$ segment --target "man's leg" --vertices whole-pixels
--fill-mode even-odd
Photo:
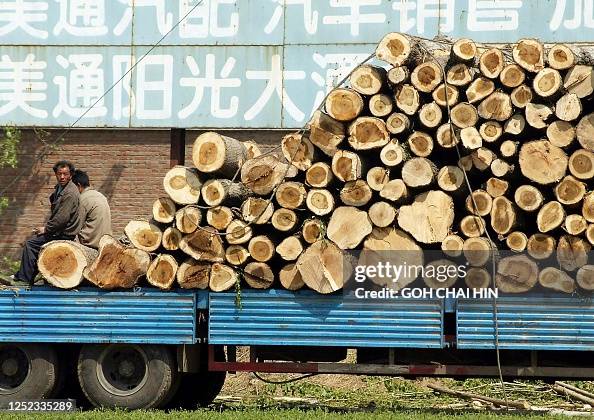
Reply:
[[[45,235],[38,235],[27,240],[23,249],[22,254],[21,263],[19,271],[15,274],[15,278],[27,282],[32,286],[37,273],[38,275],[37,263],[38,257],[42,246],[46,243],[52,240]]]

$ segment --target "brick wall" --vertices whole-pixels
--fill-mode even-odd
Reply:
[[[75,166],[88,172],[93,186],[107,196],[112,210],[114,235],[122,235],[124,226],[131,218],[150,218],[153,200],[163,195],[162,179],[170,165],[169,130],[81,130],[70,130],[61,146],[40,163],[33,163],[42,145],[33,130],[24,130],[18,169],[0,169],[0,189],[4,189],[20,172],[25,173],[9,190],[10,207],[0,216],[0,255],[18,256],[21,245],[30,234],[32,228],[44,224],[49,212],[48,198],[55,184],[52,167],[55,162],[62,159],[72,160]],[[284,132],[276,131],[242,131],[220,132],[240,140],[253,140],[260,144],[264,152],[277,145]],[[191,166],[191,148],[193,141],[200,131],[186,131],[186,164]],[[63,130],[51,130],[47,141],[60,134]]]

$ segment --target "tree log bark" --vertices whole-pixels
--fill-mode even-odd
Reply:
[[[200,172],[207,173],[216,173],[221,175],[225,178],[230,179],[236,174],[241,166],[247,159],[247,149],[244,144],[237,140],[214,132],[207,132],[198,136],[194,142],[192,149],[192,158],[194,165]]]
[[[240,205],[250,194],[250,190],[244,186],[244,184],[240,182],[233,182],[227,179],[212,179],[205,182],[202,187],[201,192],[202,198],[205,204],[209,206],[214,207],[224,204],[228,206],[233,206]]]

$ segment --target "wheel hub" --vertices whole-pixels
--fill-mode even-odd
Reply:
[[[18,362],[15,358],[10,358],[3,361],[1,370],[3,375],[10,376],[14,376],[18,371]]]
[[[99,357],[97,367],[97,378],[99,382],[106,390],[115,395],[122,396],[132,395],[145,384],[148,378],[148,359],[144,351],[140,346],[132,345],[112,345],[107,347]]]
[[[0,391],[11,391],[21,386],[29,374],[30,364],[27,356],[22,350],[15,346],[7,346],[0,348]]]

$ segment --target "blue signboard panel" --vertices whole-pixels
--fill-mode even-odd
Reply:
[[[10,123],[28,126],[71,126],[92,104],[98,103],[75,124],[80,127],[157,127],[284,128],[301,127],[328,91],[345,74],[373,51],[376,44],[386,32],[399,31],[428,38],[443,36],[451,38],[470,37],[480,42],[499,43],[513,42],[522,37],[535,37],[547,42],[591,42],[594,38],[594,0],[225,0],[0,0],[0,124]],[[113,90],[102,99],[102,94],[113,86]],[[158,42],[158,47],[143,57]],[[132,67],[131,75],[123,76]]]

